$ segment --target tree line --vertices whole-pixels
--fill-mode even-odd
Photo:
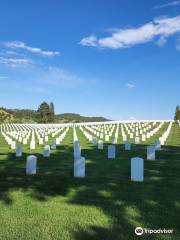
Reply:
[[[175,111],[174,121],[175,119],[175,121],[180,120],[180,108],[178,104]]]
[[[37,110],[23,109],[8,109],[1,107],[0,110],[0,123],[4,122],[19,123],[54,123],[55,121],[55,111],[53,102],[52,101],[49,105],[47,102],[42,102],[39,106]]]

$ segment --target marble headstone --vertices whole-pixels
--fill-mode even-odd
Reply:
[[[78,141],[75,141],[74,144],[74,159],[79,159],[81,156],[81,149]]]
[[[144,179],[144,159],[137,157],[133,157],[135,158],[131,158],[131,180],[134,181],[143,181]]]
[[[155,160],[155,147],[153,146],[148,146],[147,149],[147,160]]]
[[[27,157],[26,162],[26,174],[28,175],[32,174],[36,174],[36,167],[37,161],[37,157],[33,155],[31,155]]]
[[[85,158],[83,157],[81,157],[77,159],[74,159],[74,177],[85,177]]]
[[[159,139],[155,141],[155,150],[161,150],[161,143]]]
[[[130,141],[126,141],[125,144],[125,150],[131,150],[131,142]]]
[[[21,157],[22,155],[22,146],[20,145],[19,144],[16,148],[16,157]]]
[[[43,152],[43,156],[46,157],[50,157],[50,146],[49,145],[45,145]]]
[[[115,148],[116,150],[115,145],[109,145],[108,148],[108,159],[115,159],[115,153],[116,151],[115,152]]]
[[[140,144],[140,137],[135,137],[135,144]]]
[[[55,150],[56,148],[56,141],[53,141],[51,144],[51,149]]]
[[[103,141],[99,140],[98,143],[98,148],[99,150],[103,150]]]

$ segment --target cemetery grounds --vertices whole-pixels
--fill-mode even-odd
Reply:
[[[73,175],[73,128],[69,126],[69,129],[63,140],[57,146],[56,150],[52,150],[49,159],[42,156],[43,146],[36,143],[36,150],[30,150],[29,143],[23,146],[23,152],[22,157],[16,157],[15,150],[12,150],[0,132],[0,239],[5,240],[23,239],[24,240],[52,240],[50,239],[75,240],[114,240],[153,239],[157,240],[162,239],[180,239],[180,125],[174,121],[170,133],[161,151],[156,151],[156,161],[146,161],[146,151],[147,145],[151,145],[157,139],[166,131],[169,123],[164,123],[160,130],[153,136],[140,144],[134,144],[134,140],[131,139],[132,147],[130,151],[125,151],[120,127],[116,147],[116,158],[111,160],[107,158],[107,151],[108,145],[112,143],[116,128],[115,126],[109,141],[104,142],[104,150],[98,150],[97,145],[89,142],[78,126],[76,129],[78,140],[81,147],[81,154],[86,158],[86,176],[83,178],[75,178]],[[138,157],[144,158],[144,182],[135,182],[131,181],[131,157]],[[173,229],[174,234],[144,234],[141,236],[136,236],[134,232],[135,228],[139,226],[143,228],[156,229],[162,228]],[[37,157],[37,175],[26,175],[26,157],[33,154]],[[49,145],[55,138],[50,135],[48,141]]]

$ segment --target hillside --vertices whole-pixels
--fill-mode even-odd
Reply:
[[[12,123],[38,123],[39,121],[39,116],[37,111],[29,109],[12,109],[0,108],[0,123],[7,122]],[[103,117],[88,117],[82,116],[79,114],[69,113],[65,113],[63,114],[56,114],[55,117],[55,123],[59,123],[78,122],[82,122],[107,121],[109,120]]]
[[[6,122],[4,123],[10,122],[14,122],[14,120],[15,120],[13,115],[7,112],[3,109],[0,108],[0,122]]]
[[[103,121],[107,121],[109,120],[103,117],[89,117],[81,116],[80,114],[68,113],[63,113],[65,114],[60,114],[56,115],[56,118],[60,120],[64,120],[63,119],[72,122],[70,121],[81,122],[94,122]]]

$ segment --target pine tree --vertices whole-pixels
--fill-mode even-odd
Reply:
[[[55,118],[55,115],[54,104],[52,101],[49,106],[50,116],[50,122],[54,122]]]
[[[40,118],[39,121],[43,123],[48,123],[50,120],[50,108],[48,104],[49,103],[44,102],[42,103],[41,103],[38,109],[39,117]]]
[[[176,108],[174,120],[177,120],[175,121],[180,120],[180,109],[178,104]]]

